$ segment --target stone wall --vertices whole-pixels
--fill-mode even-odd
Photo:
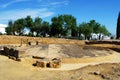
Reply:
[[[60,68],[61,66],[61,60],[58,58],[53,58],[55,59],[50,60],[52,59],[40,59],[36,61],[36,65],[37,67],[46,68]]]
[[[9,57],[9,58],[13,59],[17,61],[19,61],[22,54],[25,54],[25,51],[20,51],[10,47],[4,47],[4,55]]]
[[[109,40],[107,41],[87,41],[84,43],[89,44],[113,44],[120,45],[120,40]]]

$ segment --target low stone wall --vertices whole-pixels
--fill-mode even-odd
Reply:
[[[60,68],[61,66],[61,60],[56,58],[52,59],[52,61],[50,63],[50,68]]]
[[[20,51],[13,48],[8,47],[4,47],[4,55],[9,57],[11,59],[18,61],[20,61],[21,54],[25,54],[25,51]]]
[[[26,44],[30,46],[31,45],[39,45],[41,43],[37,41],[35,42],[29,42]]]
[[[36,61],[36,65],[37,67],[46,68],[60,68],[61,66],[61,60],[57,58],[55,58],[51,60],[49,59],[44,59],[38,60]]]
[[[9,54],[9,50],[11,50],[7,47],[4,47],[4,55],[8,56]]]
[[[113,44],[120,45],[120,40],[109,40],[107,41],[87,41],[84,43],[89,44]]]

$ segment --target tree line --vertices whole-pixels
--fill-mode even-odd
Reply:
[[[91,35],[91,33],[99,34],[103,34],[109,36],[112,34],[106,29],[107,28],[103,25],[102,25],[94,20],[90,20],[88,23],[84,22],[80,24],[78,28],[79,28],[79,35],[84,34],[85,35],[85,39],[90,39]]]
[[[25,18],[18,19],[15,21],[13,23],[11,19],[8,23],[8,27],[6,27],[6,30],[5,28],[7,35],[24,35],[25,31],[24,30],[25,28],[31,31],[29,32],[28,36],[33,36],[34,34],[32,33],[36,32],[36,36],[40,35],[38,34],[44,35],[44,33],[49,33],[49,30],[50,26],[49,22],[44,21],[43,22],[41,18],[37,17],[36,17],[34,21],[33,20],[31,17],[32,16],[28,16]]]
[[[30,36],[34,36],[34,33],[36,33],[36,36],[45,36],[47,34],[51,36],[59,37],[62,36],[66,37],[67,36],[76,37],[80,37],[82,33],[84,36],[85,34],[85,38],[89,39],[91,35],[91,33],[101,33],[106,35],[110,35],[110,33],[106,28],[104,25],[102,25],[94,20],[90,20],[89,22],[84,22],[78,25],[77,24],[76,18],[74,16],[65,14],[66,15],[59,15],[51,18],[51,23],[47,22],[48,21],[44,21],[39,17],[34,18],[36,19],[32,19],[31,16],[27,16],[26,18],[21,18],[14,21],[14,23],[11,19],[8,23],[8,27],[5,28],[7,35],[24,35],[24,30],[25,28],[30,30],[29,34],[27,35]]]

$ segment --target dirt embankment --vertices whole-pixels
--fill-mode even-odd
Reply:
[[[85,44],[85,42],[84,41],[76,40],[60,39],[56,38],[38,38],[34,37],[16,36],[0,36],[0,44],[21,44],[21,40],[23,44],[26,44],[28,42],[35,42],[37,41],[41,43],[47,44],[46,48],[43,44],[44,47],[34,47],[34,50],[32,46],[31,45],[28,49],[28,53],[34,54],[35,52],[38,53],[37,51],[41,50],[40,54],[41,53],[43,52],[42,56],[45,52],[45,49],[48,56],[49,54],[51,58],[52,57],[57,55],[64,56],[68,55],[73,57],[72,59],[71,57],[62,59],[62,64],[61,68],[55,69],[51,69],[45,68],[47,69],[39,68],[35,67],[32,65],[34,62],[31,57],[22,58],[22,60],[21,62],[17,62],[7,58],[6,56],[0,55],[0,80],[37,80],[35,79],[44,80],[120,80],[120,55],[118,52],[114,52],[114,50],[111,54],[111,50],[109,51],[110,50],[105,51],[100,49],[98,52],[91,48],[100,47],[107,49],[106,48],[114,48],[120,49],[120,47],[119,45],[107,44],[101,44],[87,45],[87,48],[89,48],[93,51],[92,52],[84,51],[83,52],[84,48],[80,48],[80,45],[84,46]],[[86,57],[81,58],[81,56],[86,56],[84,55],[89,55]],[[94,56],[95,57],[87,57],[89,56]],[[62,45],[64,44],[70,44],[68,45]],[[23,48],[27,50],[27,48],[21,47]],[[61,55],[61,53],[64,53],[64,55]],[[101,55],[102,53],[102,56],[97,56],[97,55]],[[48,46],[48,44],[53,44]],[[56,45],[56,44],[60,44],[61,45]],[[100,53],[98,54],[96,55],[96,53]],[[81,52],[78,51],[80,51],[81,49]],[[104,51],[104,55],[103,53]]]
[[[39,43],[48,44],[77,44],[84,45],[85,43],[85,41],[83,40],[73,40],[58,38],[47,38],[33,37],[19,36],[11,36],[4,35],[0,36],[0,44],[21,44],[22,41],[22,44],[26,44],[28,42],[34,42],[34,44],[37,40]]]
[[[70,72],[72,77],[70,78],[75,78],[70,80],[120,80],[120,63],[104,63],[102,64],[92,66],[90,65],[83,68],[71,71]]]
[[[69,70],[66,71],[62,70],[63,71],[59,70],[51,70],[39,68],[31,66],[32,65],[28,63],[31,63],[31,59],[30,59],[26,61],[26,60],[22,62],[18,62],[11,60],[10,61],[7,57],[3,56],[0,56],[0,80],[12,80],[10,79],[15,80],[37,80],[35,79],[44,80],[120,80],[120,63],[104,63],[96,65],[89,65],[85,67],[79,69]],[[70,65],[67,67],[75,67]]]

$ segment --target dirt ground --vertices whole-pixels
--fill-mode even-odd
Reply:
[[[39,38],[39,39],[41,42],[41,44],[36,46],[35,45],[31,46],[27,46],[17,47],[16,48],[20,50],[25,50],[27,54],[20,58],[23,60],[20,62],[14,61],[3,55],[0,55],[0,80],[120,80],[120,55],[119,51],[108,49],[113,47],[119,49],[120,46],[119,45],[109,44],[102,44],[86,45],[85,46],[84,41],[68,40],[54,38],[50,39],[49,38],[45,39]],[[35,55],[39,56],[52,58],[56,57],[60,57],[62,60],[62,64],[60,68],[40,68],[33,66],[33,62],[34,63],[37,61],[31,57],[33,56],[31,55]],[[13,43],[14,41],[11,41],[11,45],[12,44],[18,44],[16,46],[20,46],[18,43],[21,37],[18,38],[17,36],[13,37],[15,36],[0,36],[0,40],[4,42],[2,43],[1,41],[1,46],[10,44],[9,42],[7,42],[8,39],[12,40],[14,37],[16,42],[14,43]],[[35,38],[32,38],[28,40],[33,40],[34,43],[36,40]],[[26,37],[22,38],[23,39],[27,39]],[[97,47],[103,47],[98,49],[97,48]],[[0,47],[1,50],[3,48],[1,47]]]
[[[13,36],[1,35],[0,38],[0,44],[16,44],[21,45],[22,42],[23,45],[29,42],[34,42],[38,41],[39,43],[46,44],[77,44],[84,45],[85,43],[85,41],[83,40],[73,40],[58,38],[47,38],[33,37],[19,36]]]
[[[55,69],[48,69],[50,68],[45,69],[32,66],[31,63],[34,63],[31,60],[31,58],[27,58],[22,61],[23,62],[18,62],[11,60],[4,56],[0,56],[0,80],[37,80],[35,79],[40,80],[97,80],[119,80],[120,78],[120,62],[119,58],[120,56],[116,55],[115,54],[113,58],[112,59],[109,55],[109,59],[107,60],[101,58],[101,60],[99,61],[95,61],[95,62],[87,60],[89,62],[84,62],[85,60],[83,59],[84,61],[80,63],[63,63],[61,68]]]
[[[112,54],[110,53],[112,52],[108,49],[103,49],[105,48],[101,49],[97,49],[91,48],[90,49],[88,48],[82,47],[76,44],[41,44],[36,46],[34,45],[29,46],[15,47],[15,49],[23,51],[25,51],[26,54],[23,54],[23,56],[24,58],[24,55],[29,56],[37,56],[41,57],[56,58],[76,58],[89,57],[104,56]]]

